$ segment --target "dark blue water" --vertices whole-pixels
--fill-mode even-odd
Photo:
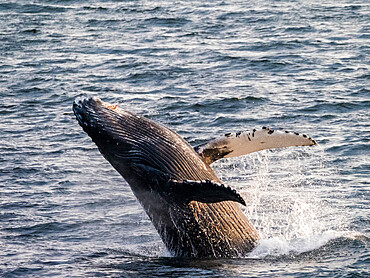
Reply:
[[[271,277],[369,277],[370,254],[369,243],[370,101],[369,84],[370,6],[368,1],[293,1],[119,1],[109,0],[81,1],[67,0],[13,1],[1,0],[0,6],[0,276],[9,277]],[[248,257],[218,260],[185,260],[171,257],[127,184],[104,159],[77,123],[71,109],[74,98],[80,95],[92,95],[163,123],[178,132],[194,145],[224,133],[265,126],[307,133],[319,142],[319,147],[268,151],[218,162],[213,167],[224,182],[237,189],[247,201],[248,207],[244,210],[260,233],[262,239],[259,245]]]

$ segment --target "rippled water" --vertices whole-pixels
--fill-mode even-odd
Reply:
[[[369,83],[370,7],[366,0],[352,1],[268,1],[116,1],[112,0],[78,1],[71,0],[9,1],[0,1],[0,187],[0,275],[6,277],[80,277],[154,277],[268,277],[277,276],[300,277],[368,277],[370,260],[369,239],[369,108],[370,104]],[[78,125],[71,110],[73,99],[82,94],[96,96],[163,123],[178,132],[194,145],[224,133],[265,126],[307,133],[319,142],[319,147],[266,151],[248,156],[216,162],[213,167],[224,182],[240,191],[249,205],[244,210],[261,234],[260,244],[248,257],[217,260],[191,260],[171,258],[155,230],[126,183],[101,156],[95,146]]]

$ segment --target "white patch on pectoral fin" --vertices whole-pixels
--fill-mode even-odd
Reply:
[[[317,145],[316,141],[306,135],[302,134],[285,131],[278,131],[264,127],[260,129],[247,130],[242,132],[232,133],[228,133],[205,144],[195,147],[195,149],[204,160],[206,163],[210,164],[221,158],[235,157],[266,149],[283,148],[293,146],[308,146]]]

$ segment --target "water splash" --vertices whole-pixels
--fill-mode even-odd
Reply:
[[[249,217],[260,234],[261,239],[258,245],[249,257],[254,258],[262,258],[268,256],[279,256],[289,254],[298,254],[314,250],[326,244],[331,240],[343,236],[347,229],[345,215],[331,197],[333,189],[337,186],[336,181],[336,170],[328,167],[327,158],[321,149],[304,148],[294,149],[290,148],[285,150],[273,151],[265,151],[247,156],[218,163],[214,168],[222,179],[236,188],[243,194],[248,206],[244,212]]]
[[[248,258],[263,258],[269,256],[278,256],[290,254],[299,254],[317,249],[326,244],[331,240],[335,239],[344,235],[344,233],[331,230],[330,231],[326,231],[320,234],[313,234],[309,236],[300,238],[290,239],[290,240],[281,236],[264,239],[260,241],[258,246],[249,254]]]

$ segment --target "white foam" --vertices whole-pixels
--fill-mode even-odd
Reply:
[[[298,238],[289,240],[283,237],[275,237],[261,240],[256,248],[249,254],[248,258],[255,258],[259,259],[268,256],[278,256],[290,254],[299,254],[311,251],[319,248],[325,245],[331,240],[338,238],[344,235],[344,232],[340,232],[331,230],[330,231],[326,231],[320,234],[314,234],[305,238]]]

